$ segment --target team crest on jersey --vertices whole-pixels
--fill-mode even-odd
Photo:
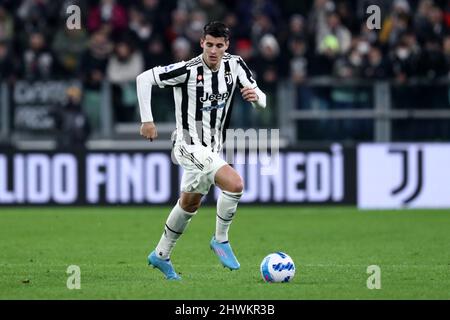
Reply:
[[[232,84],[233,80],[232,75],[230,71],[227,71],[225,74],[225,79],[227,84]]]

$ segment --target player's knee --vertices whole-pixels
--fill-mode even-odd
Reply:
[[[235,193],[242,193],[244,189],[244,184],[241,178],[237,179],[234,180],[230,187],[230,190],[227,190],[227,191]]]
[[[180,206],[184,211],[192,213],[197,211],[199,209],[201,202],[189,202],[181,200],[180,202]]]

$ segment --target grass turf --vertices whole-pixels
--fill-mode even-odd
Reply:
[[[209,248],[209,241],[215,228],[214,207],[202,207],[173,251],[172,262],[184,280],[176,282],[164,280],[160,272],[147,266],[146,257],[157,243],[170,207],[132,208],[128,207],[90,208],[0,208],[0,299],[249,299],[450,299],[450,212],[437,210],[427,211],[360,211],[346,207],[240,207],[230,231],[230,241],[241,264],[240,271],[230,271],[222,267]],[[259,266],[264,256],[273,251],[283,251],[289,254],[296,264],[296,275],[291,283],[279,284],[263,283],[259,273]],[[378,265],[381,269],[381,290],[369,290],[366,285],[368,265]],[[78,265],[81,270],[81,290],[69,290],[66,286],[68,275],[66,271],[69,265]]]

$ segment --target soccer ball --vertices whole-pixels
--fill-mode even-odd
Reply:
[[[260,266],[260,270],[262,278],[266,282],[288,282],[292,280],[295,274],[295,266],[292,258],[288,255],[282,252],[276,252],[268,255],[264,258]]]

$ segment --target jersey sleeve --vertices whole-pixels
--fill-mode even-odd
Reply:
[[[257,84],[251,72],[251,71],[241,57],[239,57],[237,63],[237,75],[239,82],[242,87],[249,87],[253,89],[257,87]]]
[[[161,88],[168,86],[173,87],[171,86],[176,86],[186,81],[187,73],[186,62],[180,62],[165,66],[158,66],[151,69],[150,70],[152,74],[151,80],[153,85],[157,85]]]
[[[252,75],[251,71],[241,57],[239,57],[237,67],[238,81],[240,88],[245,87],[250,87],[251,89],[255,89],[255,91],[258,96],[258,101],[251,103],[254,108],[258,109],[262,109],[266,108],[266,95],[259,89],[257,84],[255,80]]]

